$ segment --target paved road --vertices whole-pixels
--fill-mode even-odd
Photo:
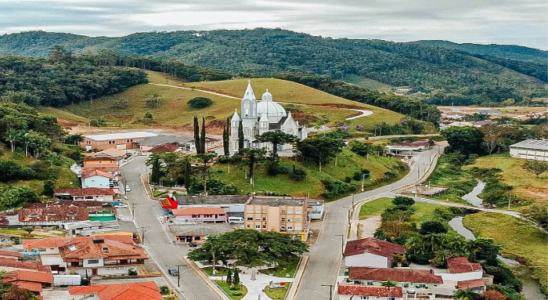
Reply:
[[[131,208],[135,203],[135,213],[136,223],[141,233],[144,229],[145,235],[145,241],[144,246],[149,256],[149,260],[153,258],[166,276],[168,268],[176,268],[180,264],[181,282],[180,287],[183,295],[182,299],[193,300],[213,300],[219,298],[200,278],[196,276],[190,268],[183,262],[182,258],[186,253],[186,247],[171,244],[162,228],[159,217],[164,214],[158,202],[150,200],[147,195],[140,179],[140,175],[146,172],[145,160],[148,158],[144,156],[138,156],[133,161],[122,167],[125,183],[129,185],[131,190],[128,194],[128,198]],[[177,285],[177,277],[165,276],[167,280],[171,281],[173,287]]]
[[[297,294],[296,300],[318,300],[329,299],[329,287],[321,285],[331,285],[335,283],[342,257],[342,238],[346,238],[347,227],[349,220],[348,216],[350,207],[352,206],[352,196],[335,201],[326,204],[326,214],[318,241],[310,249],[308,267],[304,274],[303,280]],[[422,152],[418,157],[407,176],[396,182],[373,190],[355,195],[355,203],[369,198],[378,197],[379,195],[388,194],[392,191],[414,183],[417,179],[423,175],[425,169],[429,167],[432,160],[438,152],[438,148]]]

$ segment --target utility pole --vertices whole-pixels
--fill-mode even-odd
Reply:
[[[141,240],[144,245],[145,242],[145,235],[146,231],[145,228],[149,227],[147,226],[142,226],[144,227],[140,227],[141,231]]]
[[[366,173],[362,174],[362,182],[361,191],[364,192],[364,183],[366,174],[364,174]]]
[[[353,194],[352,197],[352,207],[354,207],[355,198],[355,194]]]
[[[329,300],[332,300],[333,298],[333,289],[334,285],[332,284],[323,284],[320,286],[328,286],[330,289],[330,293]]]
[[[135,208],[136,204],[134,203],[132,203],[132,220],[135,220]]]
[[[177,265],[177,269],[178,285],[179,290],[180,288],[180,273],[181,275],[180,270],[180,266],[184,266],[182,265]]]

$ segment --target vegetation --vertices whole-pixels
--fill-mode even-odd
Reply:
[[[285,282],[285,287],[281,288],[276,288],[272,289],[268,286],[265,287],[265,292],[268,297],[273,300],[284,300],[287,293],[291,285],[291,282]]]
[[[508,215],[481,212],[476,214],[467,215],[464,219],[464,225],[474,233],[476,237],[489,238],[502,245],[501,252],[503,256],[514,258],[533,267],[533,278],[540,281],[542,293],[548,294],[548,270],[544,266],[548,266],[548,249],[546,245],[548,241],[548,235],[544,232],[538,229],[524,221]]]
[[[539,174],[540,175],[545,172],[548,171],[548,162],[543,161],[531,160],[526,160],[526,161],[522,166],[524,169],[534,174],[535,174],[536,178],[539,178]]]
[[[269,275],[272,274],[276,277],[288,277],[287,274],[291,278],[295,277],[295,274],[300,261],[300,259],[294,259],[289,261],[288,262],[288,263],[284,265],[279,265],[272,268],[264,269],[260,269],[259,272]]]
[[[546,95],[542,80],[546,70],[546,52],[523,47],[464,45],[469,52],[457,51],[441,44],[397,43],[378,40],[336,39],[319,37],[278,29],[255,29],[251,30],[219,30],[203,32],[199,35],[194,31],[160,32],[138,33],[119,38],[91,37],[40,32],[29,32],[0,36],[0,53],[41,56],[47,56],[47,49],[54,45],[61,45],[74,52],[96,52],[100,60],[126,66],[142,67],[157,70],[165,70],[179,77],[195,81],[212,80],[229,75],[220,71],[197,72],[189,77],[192,69],[184,64],[213,68],[236,74],[240,73],[267,76],[282,72],[323,75],[333,79],[342,79],[351,76],[370,79],[393,86],[410,86],[415,91],[429,93],[425,97],[431,102],[457,105],[485,103],[499,103],[509,98],[520,102],[526,97],[537,97]],[[95,49],[112,49],[131,56],[120,60],[109,51]],[[169,59],[169,63],[141,56]]]
[[[195,109],[201,109],[206,108],[212,105],[213,103],[214,102],[210,99],[205,97],[196,97],[188,101],[187,105],[192,108]]]
[[[215,280],[215,281],[220,288],[224,291],[234,300],[239,300],[243,298],[247,293],[247,289],[244,285],[240,285],[236,288],[230,285],[226,282],[221,280]]]

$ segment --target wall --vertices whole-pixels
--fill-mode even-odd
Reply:
[[[390,268],[390,261],[388,258],[369,253],[363,253],[365,254],[356,255],[345,257],[345,267],[363,267],[384,268]]]
[[[542,161],[548,161],[548,151],[543,151],[537,150],[539,151],[528,149],[523,149],[512,147],[510,149],[510,156],[515,158],[530,159]]]
[[[74,196],[73,199],[75,201],[94,201],[111,202],[114,200],[113,195],[96,195],[94,196],[90,196],[94,198],[89,199],[85,199],[84,196]]]
[[[438,275],[442,277],[444,281],[450,280],[459,281],[477,279],[481,279],[483,276],[483,271],[472,272],[464,273],[453,274],[447,273],[439,273],[439,274],[434,271],[436,275]]]
[[[100,267],[104,265],[104,263],[103,258],[92,258],[88,259],[84,259],[83,263],[83,267]],[[89,264],[88,261],[90,260],[97,260],[100,262],[93,264]]]
[[[125,267],[103,267],[99,268],[97,273],[99,276],[118,275],[128,275],[129,268],[130,269],[136,269],[136,268],[128,266],[123,266]]]

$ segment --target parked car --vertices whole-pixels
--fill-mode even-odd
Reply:
[[[168,271],[169,275],[174,276],[178,276],[179,273],[177,269],[168,269]]]
[[[190,242],[188,243],[189,247],[197,247],[198,245],[196,244],[198,243]]]
[[[126,185],[125,189],[126,193],[131,191],[130,187],[128,186],[130,185]]]
[[[114,206],[117,208],[126,208],[129,206],[126,204],[119,204]]]

